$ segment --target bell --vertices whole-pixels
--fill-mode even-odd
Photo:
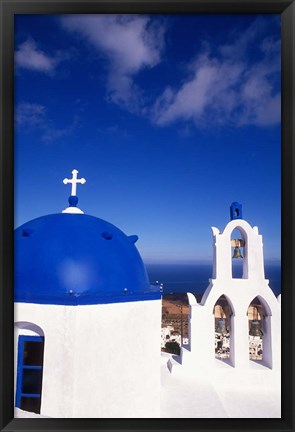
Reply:
[[[234,249],[234,252],[232,258],[243,258],[243,256],[241,254],[240,250],[238,246],[237,245]]]
[[[216,332],[219,333],[226,333],[225,321],[224,319],[220,319],[219,318],[217,327]]]
[[[260,336],[262,335],[262,331],[259,328],[259,321],[257,320],[253,320],[251,323],[250,332],[249,330],[249,335],[254,336]]]

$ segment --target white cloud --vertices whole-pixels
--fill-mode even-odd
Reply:
[[[21,127],[27,130],[33,131],[31,130],[39,131],[41,138],[42,142],[50,142],[62,139],[64,137],[71,135],[75,130],[78,124],[78,117],[74,118],[71,124],[64,128],[57,128],[52,120],[48,117],[46,108],[42,105],[33,103],[23,102],[16,105],[15,114],[15,123],[16,127]]]
[[[43,132],[41,136],[42,141],[49,142],[58,141],[65,137],[67,137],[73,134],[77,127],[78,123],[78,119],[74,118],[71,124],[64,128],[58,128],[51,124],[46,125],[45,123],[44,125]]]
[[[251,48],[253,43],[256,44],[257,38],[262,36],[265,31],[267,27],[268,21],[262,18],[257,17],[241,34],[241,29],[234,29],[229,35],[229,40],[234,41],[229,44],[219,45],[218,49],[224,58],[234,59],[239,59],[245,57]]]
[[[45,107],[43,105],[23,102],[16,106],[15,115],[15,120],[17,125],[38,126],[44,122],[46,111]]]
[[[136,80],[142,70],[155,67],[160,62],[164,45],[165,26],[160,26],[159,21],[147,16],[146,15],[70,15],[61,17],[61,22],[64,28],[84,39],[97,56],[106,59],[106,63],[100,62],[100,79],[106,74],[107,99],[124,107],[130,111],[149,118],[155,124],[165,126],[179,120],[194,124],[198,127],[211,127],[212,124],[241,126],[248,125],[267,126],[280,123],[280,93],[277,89],[280,77],[280,41],[268,36],[263,39],[263,35],[268,31],[269,20],[258,18],[246,29],[242,33],[232,32],[231,37],[232,43],[226,45],[214,46],[214,55],[208,42],[204,43],[204,51],[188,65],[186,78],[174,86],[166,87],[154,102],[149,102],[143,89],[136,85]],[[256,50],[256,59],[253,63],[253,46]],[[262,42],[257,46],[257,40]]]
[[[52,74],[60,60],[58,56],[54,57],[49,57],[51,56],[45,54],[42,50],[38,49],[36,44],[34,40],[28,39],[20,45],[15,53],[15,63],[18,67],[34,71],[43,72],[48,74]]]
[[[162,96],[158,99],[154,108],[154,120],[157,124],[162,125],[168,124],[180,118],[187,120],[195,120],[201,122],[206,110],[213,106],[219,123],[221,119],[220,116],[227,117],[228,111],[233,109],[236,104],[236,94],[233,88],[236,81],[242,70],[242,65],[238,65],[224,63],[222,64],[210,59],[209,56],[202,55],[195,65],[195,70],[193,76],[185,82],[181,87],[176,90],[169,88],[165,90]]]
[[[255,42],[257,34],[261,30],[255,22],[244,34],[231,45],[216,47],[220,55],[213,56],[208,49],[199,56],[196,61],[189,65],[189,73],[186,80],[179,86],[174,88],[167,87],[156,101],[152,110],[152,118],[155,123],[162,126],[167,125],[178,120],[192,121],[199,127],[210,127],[214,124],[230,124],[238,126],[248,125],[267,126],[280,123],[280,92],[275,90],[275,83],[279,80],[280,66],[280,42],[268,38],[264,39],[260,47],[260,58],[253,63],[249,62],[247,52]]]
[[[66,16],[61,19],[62,24],[67,30],[75,32],[83,36],[92,46],[106,57],[108,61],[108,71],[107,78],[108,96],[110,100],[116,103],[125,105],[128,109],[136,111],[141,97],[141,92],[134,82],[134,75],[144,68],[149,68],[153,67],[160,62],[160,55],[163,43],[163,27],[157,26],[155,22],[151,21],[149,17],[138,15],[121,15],[91,15],[87,16],[75,15]]]

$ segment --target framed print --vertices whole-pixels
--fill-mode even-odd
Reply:
[[[26,1],[0,0],[1,8],[1,273],[1,430],[213,430],[294,430],[293,398],[294,376],[293,297],[294,181],[294,2],[170,1]]]

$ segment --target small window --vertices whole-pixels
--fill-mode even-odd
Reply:
[[[16,394],[16,407],[26,411],[40,413],[41,403],[42,383],[43,367],[44,337],[36,336],[19,336],[18,347],[17,383]]]

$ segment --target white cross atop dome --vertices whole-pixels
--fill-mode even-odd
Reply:
[[[71,189],[71,195],[69,198],[69,202],[70,206],[66,208],[66,209],[61,212],[66,213],[85,213],[77,207],[78,200],[77,195],[77,184],[85,184],[87,179],[83,178],[79,179],[77,178],[78,170],[74,169],[72,172],[72,178],[70,179],[65,178],[63,181],[64,184],[69,184],[70,182],[72,186]]]
[[[64,184],[72,183],[71,196],[76,196],[77,184],[85,184],[86,182],[85,178],[77,179],[78,170],[74,169],[72,172],[72,179],[67,179],[66,177],[63,181]]]

